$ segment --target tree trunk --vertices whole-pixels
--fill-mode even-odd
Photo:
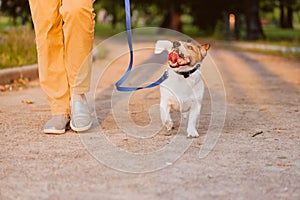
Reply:
[[[293,29],[293,9],[291,5],[288,5],[287,8],[287,13],[286,24],[286,28]]]
[[[169,7],[169,12],[165,16],[163,21],[161,25],[161,27],[165,28],[169,28],[178,31],[182,31],[182,27],[180,18],[181,14],[179,4],[171,4]]]
[[[234,31],[234,38],[237,40],[241,39],[240,38],[240,16],[237,12],[235,15],[235,24],[234,28],[235,26]]]
[[[247,36],[246,36],[248,40],[252,40],[265,39],[265,36],[263,32],[262,27],[259,16],[259,0],[246,0],[245,7],[246,18],[247,32]]]
[[[115,29],[118,21],[117,20],[117,15],[116,11],[117,13],[116,8],[114,8],[112,14],[111,12],[112,16],[112,28]]]
[[[178,31],[182,31],[180,16],[181,16],[180,10],[180,6],[179,8],[178,4],[171,4],[170,9],[171,16],[169,17],[171,17],[170,22],[171,22],[170,27],[172,29]]]
[[[282,28],[286,28],[285,12],[285,8],[284,3],[283,1],[285,0],[280,0],[280,7],[279,5],[280,9],[280,27]]]

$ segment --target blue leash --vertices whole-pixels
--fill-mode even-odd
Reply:
[[[129,92],[147,88],[151,88],[159,85],[165,80],[168,78],[168,74],[166,70],[163,75],[156,81],[146,86],[136,87],[129,87],[121,86],[123,83],[128,77],[132,69],[133,61],[133,54],[132,39],[131,20],[130,4],[130,0],[125,0],[125,5],[126,23],[126,27],[128,44],[130,52],[130,60],[127,71],[125,73],[121,78],[119,81],[117,81],[115,85],[118,91]]]

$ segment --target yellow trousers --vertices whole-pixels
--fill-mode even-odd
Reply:
[[[93,4],[94,0],[29,0],[36,37],[36,43],[37,47],[40,85],[46,94],[51,108],[52,115],[70,114],[70,96],[72,93],[77,94],[88,93],[90,84],[91,58],[90,54],[92,49],[94,34],[94,20],[95,16],[93,8]]]

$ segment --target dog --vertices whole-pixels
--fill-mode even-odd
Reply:
[[[202,100],[204,93],[204,84],[201,75],[200,67],[203,60],[205,58],[210,47],[210,44],[200,45],[190,40],[186,41],[176,41],[172,42],[165,40],[160,40],[156,42],[155,49],[155,54],[158,54],[166,50],[168,51],[168,65],[167,69],[168,77],[160,86],[160,114],[162,122],[169,132],[173,127],[173,122],[170,115],[171,108],[181,112],[185,118],[188,117],[187,133],[187,137],[198,137],[199,134],[196,128],[200,113]]]

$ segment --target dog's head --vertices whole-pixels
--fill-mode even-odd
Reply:
[[[169,50],[168,59],[168,63],[170,67],[177,71],[184,71],[189,70],[189,69],[194,67],[196,64],[201,63],[204,58],[207,54],[208,49],[210,48],[210,44],[208,44],[200,45],[190,40],[186,41],[175,41],[172,43],[169,41],[158,41],[156,45],[156,51],[154,52],[158,53],[165,49]]]
[[[181,41],[174,41],[170,53],[169,51],[168,59],[168,63],[171,68],[178,68],[178,70],[183,71],[181,70],[186,70],[190,67],[194,67],[197,63],[201,63],[204,58],[205,57],[210,46],[209,44],[200,45],[192,42],[193,41],[185,41],[187,42]]]

